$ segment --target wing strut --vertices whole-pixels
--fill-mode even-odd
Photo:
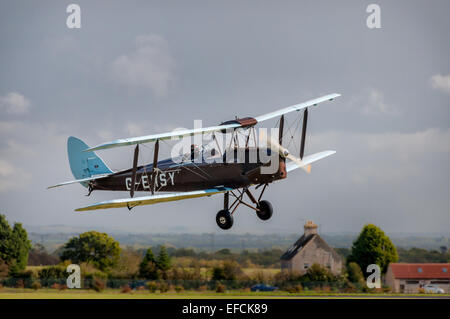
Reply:
[[[286,164],[285,157],[280,154],[279,155],[279,166],[278,170],[281,177],[284,178],[285,178],[287,173],[285,167],[286,169]],[[280,146],[282,145],[284,126],[284,115],[281,115],[279,125],[279,144]]]
[[[156,180],[158,172],[157,173],[158,167],[157,169],[158,160],[159,144],[159,140],[157,139],[155,143],[154,152],[153,164],[152,168],[151,177],[152,175],[150,189],[153,196],[155,190]]]
[[[303,122],[302,131],[301,141],[300,150],[300,159],[302,159],[304,154],[305,143],[306,133],[307,124],[308,114],[308,109],[306,108],[304,112]]]
[[[133,198],[135,189],[135,185],[137,168],[139,151],[139,144],[137,144],[135,148],[134,154],[132,171],[131,182],[130,193],[130,197]]]
[[[282,145],[283,134],[284,124],[284,116],[283,114],[280,118],[279,129],[279,144]]]

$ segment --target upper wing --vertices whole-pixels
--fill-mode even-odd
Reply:
[[[192,136],[196,134],[214,132],[228,129],[241,127],[241,125],[236,123],[231,124],[222,125],[203,128],[199,128],[195,129],[174,131],[166,133],[157,134],[138,137],[134,137],[130,138],[120,139],[98,145],[85,150],[86,151],[92,151],[122,146],[146,143],[158,140],[165,140],[175,138],[175,137]]]
[[[133,207],[141,205],[148,205],[163,202],[176,201],[191,198],[201,197],[215,195],[213,194],[221,193],[232,190],[231,188],[221,187],[216,188],[196,191],[186,192],[172,193],[153,195],[141,197],[132,198],[120,199],[105,201],[97,203],[84,207],[76,209],[75,211],[86,211],[93,210],[110,208],[129,207]]]
[[[327,95],[311,100],[298,104],[281,109],[278,110],[273,112],[262,115],[255,118],[258,122],[264,121],[272,118],[280,116],[287,113],[300,110],[311,106],[315,106],[320,103],[326,101],[330,101],[334,99],[335,98],[340,96],[340,94],[334,93],[335,94],[331,94]]]
[[[108,142],[89,148],[83,151],[93,151],[128,145],[132,145],[151,142],[158,140],[164,140],[171,139],[175,137],[192,136],[196,134],[207,133],[242,127],[244,125],[237,123],[232,123],[228,124],[208,127],[175,131],[164,133],[130,138],[120,139]],[[322,102],[332,100],[335,98],[340,96],[340,94],[335,93],[333,94],[326,95],[316,99],[310,100],[306,102],[291,106],[269,113],[256,117],[256,123],[270,119],[287,113],[300,110],[312,106],[314,106]]]
[[[87,178],[75,180],[70,181],[61,183],[47,187],[47,189],[49,189],[53,188],[70,184],[86,182],[103,178],[107,177],[113,174],[114,173],[109,173],[111,174],[105,174],[92,176]]]
[[[304,164],[303,165],[299,165],[299,164],[293,161],[291,161],[286,164],[286,168],[287,172],[289,172],[295,169],[306,166],[310,165],[312,163],[336,153],[336,151],[324,151],[322,152],[317,153],[310,155],[306,156],[300,161]]]

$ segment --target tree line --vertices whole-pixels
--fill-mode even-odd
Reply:
[[[450,257],[445,248],[441,252],[416,249],[396,249],[386,234],[377,226],[369,224],[364,227],[350,249],[336,249],[345,259],[343,273],[334,275],[327,269],[315,264],[304,274],[295,271],[287,273],[280,271],[269,273],[263,270],[270,268],[280,268],[280,257],[284,251],[280,249],[272,249],[260,251],[247,251],[233,252],[228,249],[221,249],[215,252],[197,251],[190,248],[178,248],[161,246],[138,250],[120,246],[119,242],[107,234],[95,231],[85,232],[68,240],[55,254],[49,254],[42,245],[37,244],[32,248],[25,229],[18,222],[11,227],[4,216],[0,214],[0,284],[21,287],[64,287],[67,276],[66,269],[67,264],[75,263],[80,265],[87,288],[101,290],[106,287],[117,288],[133,285],[145,286],[152,291],[157,290],[163,291],[175,286],[179,289],[207,289],[244,288],[262,282],[275,285],[282,289],[294,292],[318,287],[343,291],[364,290],[367,265],[375,263],[381,266],[382,274],[386,272],[389,263],[404,259],[411,262],[422,262],[420,258],[430,259],[434,262],[448,262]],[[28,262],[37,265],[46,265],[36,270],[31,270],[26,268]]]

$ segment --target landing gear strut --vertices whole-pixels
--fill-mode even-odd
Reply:
[[[256,215],[262,220],[266,220],[270,219],[273,213],[273,209],[271,203],[265,200],[260,200],[263,194],[267,185],[268,184],[262,184],[256,187],[258,188],[263,185],[264,185],[263,189],[260,194],[258,199],[256,199],[247,187],[242,189],[242,191],[238,190],[239,194],[236,194],[232,191],[226,192],[224,195],[224,208],[217,213],[216,218],[217,225],[222,229],[226,230],[231,228],[233,224],[233,215],[239,205],[243,204],[256,211]],[[242,201],[245,193],[254,205],[254,206]],[[230,193],[235,199],[231,206],[229,204],[229,197]]]

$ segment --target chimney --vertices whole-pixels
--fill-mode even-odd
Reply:
[[[317,234],[317,225],[311,221],[307,221],[304,226],[304,235],[307,236],[313,234]]]

